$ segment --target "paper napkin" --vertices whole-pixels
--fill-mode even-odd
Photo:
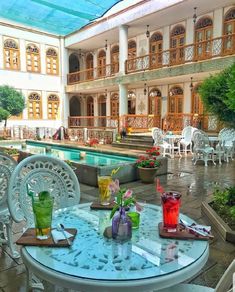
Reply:
[[[55,229],[54,228],[51,232],[52,237],[55,243],[59,243],[57,242],[61,240],[66,240],[66,239],[63,233],[61,232],[63,231],[59,231]],[[64,231],[65,234],[67,238],[69,238],[73,237],[73,234],[70,233],[66,231]]]

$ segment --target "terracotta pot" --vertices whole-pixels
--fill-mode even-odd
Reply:
[[[139,171],[139,176],[142,182],[145,183],[153,183],[155,178],[155,176],[157,172],[158,168],[148,168],[138,167]]]

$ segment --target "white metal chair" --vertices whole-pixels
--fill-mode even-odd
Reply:
[[[229,158],[232,159],[233,159],[233,157],[235,149],[234,142],[235,144],[235,130],[230,128],[223,128],[219,133],[219,135],[218,135],[221,141],[222,149],[224,152],[224,159],[228,162],[229,162]]]
[[[152,137],[154,141],[154,146],[159,146],[163,156],[164,158],[166,154],[169,154],[171,156],[172,147],[170,143],[169,143],[164,140],[164,136],[161,129],[157,128],[153,128],[152,133]]]
[[[187,151],[190,151],[192,155],[192,137],[195,130],[197,130],[197,129],[191,126],[189,126],[185,127],[182,131],[182,134],[183,138],[178,142],[183,146],[183,150],[185,154],[185,156],[187,155]]]
[[[235,272],[235,260],[233,260],[219,281],[215,289],[209,287],[191,284],[180,284],[173,287],[160,290],[157,292],[173,292],[171,291],[178,292],[231,292],[233,291],[232,284],[233,279],[233,275]]]
[[[15,247],[13,241],[12,224],[13,222],[8,209],[7,201],[7,197],[9,182],[11,175],[17,164],[15,160],[10,156],[9,155],[2,152],[0,152],[0,244],[7,244],[13,257],[14,258],[18,258],[20,257],[19,253],[15,250]]]
[[[194,165],[200,160],[204,161],[206,167],[207,165],[208,167],[208,161],[212,161],[215,166],[216,164],[214,160],[215,158],[214,152],[214,148],[210,146],[209,139],[207,135],[207,134],[202,131],[199,130],[195,130],[193,136],[193,140],[194,144],[193,149],[193,157]]]
[[[26,227],[30,227],[34,226],[34,221],[32,207],[31,198],[27,193],[26,184],[33,192],[38,193],[42,191],[49,191],[54,199],[54,209],[57,209],[75,205],[79,203],[80,199],[80,188],[78,180],[74,172],[69,165],[68,165],[63,161],[56,158],[50,157],[43,155],[33,155],[21,161],[14,170],[10,179],[8,193],[8,202],[10,214],[15,222],[26,221]],[[32,272],[27,269],[26,267],[28,279],[28,286],[42,290],[43,288],[41,283],[32,284]]]

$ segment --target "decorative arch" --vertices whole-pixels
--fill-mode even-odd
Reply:
[[[112,47],[111,52],[111,73],[114,74],[119,72],[119,47],[120,46],[116,45]]]
[[[46,52],[46,62],[47,74],[56,75],[60,74],[59,73],[59,63],[57,50],[53,48],[48,48]]]
[[[48,119],[56,119],[58,118],[59,110],[59,98],[57,94],[50,94],[47,99],[47,105],[48,115]]]
[[[111,96],[110,101],[111,115],[112,117],[116,117],[119,116],[119,97],[118,93],[113,93]]]
[[[224,37],[225,35],[224,42],[223,53],[227,55],[227,54],[231,54],[234,53],[235,49],[235,41],[234,37],[235,29],[235,7],[230,8],[225,15],[224,22]]]
[[[150,67],[153,68],[157,68],[162,66],[162,59],[163,41],[163,37],[161,33],[160,32],[156,32],[151,36],[150,41],[149,49],[150,51]]]
[[[41,95],[39,93],[35,92],[31,92],[28,96],[28,118],[31,119],[41,119],[42,117],[42,104]]]
[[[80,64],[78,56],[76,53],[72,53],[71,55],[70,53],[69,60],[69,73],[72,73],[80,71]]]
[[[11,39],[6,39],[4,42],[4,65],[5,69],[18,70],[20,69],[20,53],[19,49],[18,44],[15,40]]]
[[[26,46],[26,61],[27,71],[32,72],[40,73],[41,70],[40,65],[40,50],[38,46],[35,44],[31,43]]]
[[[73,96],[70,100],[69,102],[70,116],[81,116],[81,104],[80,100],[78,96]]]
[[[149,93],[148,97],[149,103],[149,114],[154,115],[161,116],[162,99],[162,95],[161,91],[157,88],[152,88]]]
[[[210,58],[212,55],[212,40],[211,42],[213,35],[213,23],[212,19],[208,16],[204,16],[199,19],[196,23],[195,28],[195,56],[196,60],[201,60]]]
[[[171,114],[182,114],[183,112],[183,101],[184,93],[182,87],[181,87],[177,85],[172,87],[171,87],[169,91],[168,106],[168,112]]]
[[[184,63],[185,59],[184,47],[185,43],[185,28],[184,26],[180,24],[173,27],[172,31],[171,29],[170,40],[170,64],[172,65]]]
[[[88,53],[88,55],[86,57],[86,67],[87,71],[86,75],[87,73],[86,79],[88,80],[92,80],[94,76],[93,73],[93,68],[94,64],[93,57],[92,53]]]
[[[105,77],[106,75],[106,51],[102,49],[103,50],[100,50],[98,54],[98,59],[97,61],[98,65],[98,76],[101,77]]]

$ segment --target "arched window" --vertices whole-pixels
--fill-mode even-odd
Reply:
[[[182,25],[177,25],[172,29],[170,37],[170,64],[173,65],[177,64],[184,63],[185,57],[184,51],[185,39],[185,27]]]
[[[41,119],[42,117],[42,106],[41,97],[38,93],[34,92],[32,92],[28,97],[28,118],[31,119]]]
[[[154,115],[161,116],[161,96],[162,96],[161,92],[158,88],[154,88],[150,90],[149,95],[149,114]]]
[[[4,64],[6,69],[17,70],[21,69],[20,68],[20,54],[18,45],[16,41],[12,39],[8,39],[4,41]]]
[[[81,116],[81,103],[79,97],[75,96],[73,96],[70,100],[69,104],[70,112],[70,116]]]
[[[35,72],[39,73],[40,71],[40,51],[38,47],[34,44],[28,44],[26,47],[26,61],[27,71],[31,72]]]
[[[128,43],[128,59],[131,59],[136,57],[136,42],[134,40],[130,40]]]
[[[193,88],[192,95],[192,112],[193,114],[197,114],[199,115],[203,114],[203,104],[201,100],[201,98],[198,92],[198,89],[200,84],[196,84]]]
[[[114,45],[116,46],[112,47],[111,52],[111,73],[114,74],[119,72],[119,47],[118,45]]]
[[[48,112],[48,119],[54,119],[58,118],[59,104],[59,97],[55,94],[50,94],[48,97],[48,106],[47,104]]]
[[[80,65],[78,57],[75,53],[72,53],[69,57],[69,73],[72,73],[80,71]]]
[[[94,101],[92,96],[89,96],[87,99],[87,116],[94,116]]]
[[[93,74],[93,55],[90,53],[89,53],[86,58],[86,65],[87,73],[86,80],[92,80],[94,75]]]
[[[170,89],[169,94],[168,112],[174,114],[178,114],[183,113],[183,90],[182,88],[178,86],[175,86]]]
[[[136,96],[134,92],[133,91],[129,91],[128,94],[128,114],[135,114],[136,110]]]
[[[157,68],[162,66],[162,57],[163,41],[163,37],[161,33],[157,32],[156,32],[151,36],[150,41],[150,47],[149,45],[150,51],[150,64],[151,68]]]
[[[111,105],[111,115],[112,117],[116,117],[119,116],[119,97],[117,93],[113,93],[115,94],[112,94],[110,101]]]
[[[59,66],[58,55],[55,49],[51,48],[48,48],[46,52],[46,62],[47,74],[58,75],[59,73]]]
[[[195,26],[195,56],[196,60],[201,60],[210,58],[212,54],[212,41],[211,41],[213,34],[213,22],[211,18],[209,17],[201,17],[197,22]]]
[[[225,14],[224,25],[224,36],[225,36],[224,40],[223,53],[225,54],[229,54],[234,53],[235,49],[235,7],[233,7]]]
[[[100,95],[98,99],[98,115],[101,116],[106,116],[106,95]]]
[[[104,50],[100,50],[102,51],[99,51],[98,56],[98,76],[101,77],[105,77],[106,75],[106,52]]]

